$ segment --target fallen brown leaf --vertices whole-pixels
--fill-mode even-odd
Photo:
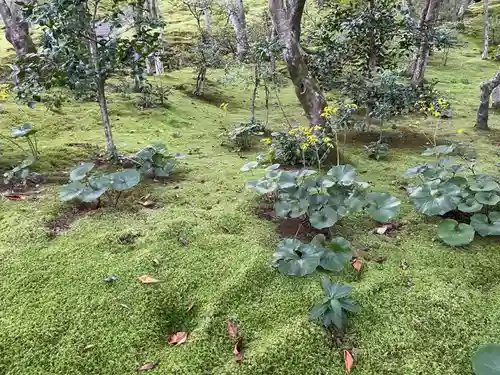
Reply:
[[[150,284],[159,283],[160,281],[148,275],[145,275],[138,277],[138,280],[143,284]]]
[[[356,259],[355,259],[352,261],[352,265],[354,269],[358,272],[360,272],[361,268],[362,265],[360,260]]]
[[[387,234],[396,230],[400,228],[402,225],[400,222],[396,221],[397,222],[388,223],[374,229],[372,233],[382,235]]]
[[[350,373],[353,365],[353,358],[351,354],[348,350],[344,350],[344,358],[346,369],[347,372]]]
[[[191,302],[187,309],[187,312],[193,311],[192,310],[194,307],[194,302]]]
[[[384,226],[376,228],[375,231],[377,234],[381,235],[385,234],[388,228],[385,224]]]
[[[160,360],[158,360],[153,363],[148,363],[144,364],[138,368],[137,369],[138,372],[147,371],[147,370],[151,370],[158,366],[160,362]]]
[[[7,195],[5,195],[3,196],[9,200],[16,201],[23,201],[27,198],[23,195],[16,195],[11,194]]]
[[[229,319],[227,325],[227,327],[228,333],[231,339],[236,339],[238,335],[238,326],[231,320],[233,319]]]
[[[148,208],[154,207],[156,203],[154,201],[150,200],[146,200],[146,201],[139,202],[143,207]]]
[[[235,359],[237,362],[242,361],[244,357],[242,347],[243,349],[243,337],[239,337],[237,341],[234,346],[233,353],[235,355]]]
[[[186,342],[188,337],[188,333],[186,332],[176,332],[178,333],[170,334],[167,339],[167,343],[170,345],[180,345]]]

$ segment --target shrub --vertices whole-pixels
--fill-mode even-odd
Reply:
[[[418,177],[418,183],[408,189],[410,198],[416,210],[421,213],[428,216],[442,216],[449,214],[455,217],[465,218],[469,223],[459,223],[452,219],[443,220],[438,228],[438,235],[446,243],[452,246],[463,246],[472,242],[476,232],[481,236],[489,236],[500,235],[500,186],[498,176],[478,173],[476,169],[475,161],[470,162],[465,149],[459,145],[440,145],[426,150],[422,155],[427,156],[435,156],[438,160],[419,165],[410,169],[405,173],[405,177]],[[460,163],[451,158],[445,158],[448,156],[461,156],[464,161]]]
[[[369,158],[377,160],[386,159],[390,152],[390,148],[389,144],[385,143],[380,139],[377,141],[371,142],[367,145],[364,145],[364,149],[367,154]]]
[[[167,103],[168,97],[171,91],[171,88],[162,84],[157,84],[146,82],[143,87],[141,93],[138,104],[137,105],[139,109],[155,108],[159,106],[165,106]]]
[[[335,147],[332,139],[325,134],[325,128],[319,126],[309,127],[302,126],[291,129],[287,132],[273,132],[270,138],[262,140],[270,146],[269,154],[270,160],[274,163],[291,166],[301,165],[307,167],[322,165],[324,161],[328,160],[331,150]]]
[[[94,171],[95,164],[91,162],[82,164],[71,171],[70,176],[70,183],[61,187],[60,192],[60,199],[65,202],[72,201],[84,202],[88,203],[97,201],[100,203],[102,195],[107,194],[110,201],[114,200],[114,204],[116,205],[123,191],[129,190],[133,188],[140,182],[141,176],[137,170],[132,168],[112,173],[104,173],[100,171]]]
[[[140,173],[147,178],[154,178],[152,179],[169,177],[180,159],[185,157],[181,154],[174,154],[168,153],[166,146],[163,144],[154,144],[148,146],[137,152],[133,159],[137,165]]]
[[[9,138],[3,135],[2,137],[21,150],[24,151],[26,150],[17,142],[11,139],[24,138],[29,146],[30,152],[26,158],[22,163],[11,170],[4,173],[4,184],[15,183],[26,183],[26,179],[30,173],[29,168],[37,161],[39,154],[36,136],[37,131],[31,124],[27,123],[14,128],[13,127],[11,134],[12,138]]]
[[[264,135],[266,131],[265,127],[262,123],[258,122],[249,122],[247,123],[241,123],[237,126],[228,132],[227,131],[227,136],[230,146],[238,151],[242,151],[249,150],[253,147],[255,138]],[[227,110],[227,104],[224,102],[226,110]]]

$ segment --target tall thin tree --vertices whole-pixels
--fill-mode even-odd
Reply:
[[[487,0],[483,0],[483,14],[484,18],[483,23],[484,23],[483,40],[483,48],[482,57],[483,61],[488,59],[489,37],[489,1]]]

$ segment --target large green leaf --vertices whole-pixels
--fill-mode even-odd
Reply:
[[[279,244],[274,255],[273,264],[278,270],[284,274],[292,276],[304,276],[314,272],[320,264],[321,258],[321,254],[315,247],[308,244],[304,244],[298,240],[290,238],[282,240]]]
[[[397,217],[400,211],[401,201],[387,193],[372,192],[367,194],[366,198],[370,205],[367,207],[367,211],[373,219],[377,221],[382,223],[386,223],[391,221]]]
[[[59,193],[60,200],[65,202],[70,201],[77,199],[81,200],[81,196],[87,187],[78,181],[74,181],[69,184],[65,185],[62,186],[60,190],[60,195]]]
[[[107,190],[107,188],[103,188],[101,189],[95,190],[91,188],[84,188],[79,197],[80,200],[84,202],[93,202],[99,199]]]
[[[301,199],[297,201],[293,201],[291,205],[291,210],[289,214],[290,218],[297,218],[302,216],[306,213],[309,206],[309,201],[306,199]]]
[[[296,176],[295,174],[291,172],[283,171],[280,175],[278,180],[278,184],[281,190],[282,189],[286,189],[294,187],[297,185]]]
[[[243,172],[247,172],[251,170],[256,168],[257,167],[259,163],[255,161],[253,161],[248,163],[247,163],[240,168],[241,171]]]
[[[79,181],[85,178],[90,171],[94,168],[95,164],[92,162],[87,162],[89,163],[84,163],[80,165],[71,171],[70,176],[70,180],[73,181]]]
[[[255,183],[255,185],[251,189],[262,195],[269,194],[277,190],[279,185],[275,182],[271,180],[266,179],[262,179]]]
[[[491,212],[488,216],[481,214],[476,214],[472,216],[470,224],[482,237],[488,236],[496,236],[500,235],[500,212]]]
[[[292,206],[291,202],[287,201],[277,201],[275,204],[275,212],[277,217],[287,217],[291,210],[292,210]]]
[[[500,201],[500,196],[494,191],[480,191],[475,194],[475,198],[477,202],[484,205],[493,206],[497,205]]]
[[[496,344],[488,344],[479,348],[474,354],[472,358],[472,365],[475,375],[500,375],[500,345]]]
[[[428,148],[421,154],[424,156],[445,155],[447,155],[453,153],[455,149],[455,145],[440,145],[432,148]]]
[[[141,176],[139,172],[135,169],[125,169],[125,170],[111,174],[109,177],[111,180],[111,188],[118,191],[128,190],[136,186],[140,182]]]
[[[441,239],[447,244],[451,246],[463,246],[468,244],[472,242],[474,238],[475,232],[473,227],[467,224],[461,223],[460,224],[454,220],[450,219],[446,219],[441,222],[438,228],[438,234]]]
[[[33,127],[32,124],[26,123],[16,127],[14,127],[11,132],[12,137],[22,137],[30,135],[37,132],[36,131]]]
[[[331,177],[335,182],[345,186],[350,186],[355,183],[356,177],[356,171],[354,167],[350,165],[339,165],[330,169],[326,174]]]
[[[471,182],[469,185],[470,190],[471,190],[475,192],[488,192],[496,190],[500,188],[499,184],[496,182],[490,179],[486,178],[477,178],[476,181]]]
[[[338,218],[338,214],[333,208],[329,207],[324,207],[320,209],[312,211],[309,216],[309,220],[312,226],[317,229],[321,229],[328,228],[332,226],[337,222]]]
[[[458,204],[461,199],[461,188],[451,183],[443,183],[435,182],[433,183],[429,183],[418,187],[410,193],[410,198],[418,211],[428,216],[443,215],[450,211],[456,209]]]
[[[459,203],[457,208],[462,212],[469,213],[473,213],[481,211],[483,207],[483,205],[477,202],[475,198],[469,198],[464,201],[460,203]]]

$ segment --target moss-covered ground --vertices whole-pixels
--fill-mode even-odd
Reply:
[[[0,375],[129,375],[145,362],[162,361],[152,373],[164,375],[220,374],[338,375],[345,373],[341,349],[332,345],[328,333],[308,320],[308,311],[322,295],[318,275],[304,278],[285,277],[268,266],[278,238],[274,225],[254,215],[256,200],[241,188],[250,177],[238,171],[243,162],[254,159],[257,151],[241,155],[221,146],[221,128],[247,119],[249,93],[243,87],[224,87],[217,83],[217,75],[212,73],[207,87],[216,99],[211,102],[194,99],[178,90],[173,90],[168,108],[139,111],[132,101],[111,95],[111,117],[117,145],[122,152],[131,152],[154,141],[166,141],[171,151],[188,154],[169,184],[147,183],[139,188],[162,206],[152,211],[133,204],[100,210],[77,218],[66,231],[54,237],[48,234],[47,223],[69,208],[58,200],[57,183],[44,184],[24,201],[0,200]],[[362,310],[351,318],[344,347],[354,347],[356,375],[390,374],[413,375],[471,375],[470,356],[478,345],[500,340],[500,249],[498,239],[478,240],[464,249],[447,248],[436,237],[436,221],[415,213],[400,185],[402,172],[421,161],[422,137],[406,134],[405,141],[394,147],[390,160],[378,162],[366,159],[360,143],[348,142],[342,150],[376,190],[387,191],[403,199],[402,228],[393,236],[378,236],[370,233],[376,224],[365,217],[350,217],[335,228],[339,234],[378,257],[387,257],[386,263],[365,262],[359,277],[351,270],[330,278],[351,285]],[[98,109],[95,103],[68,103],[58,115],[40,106],[32,110],[8,102],[0,118],[1,134],[7,134],[11,126],[28,121],[38,126],[41,158],[36,170],[56,181],[65,179],[70,167],[95,155],[104,146]],[[437,54],[431,64],[429,78],[439,78],[439,89],[450,99],[454,110],[454,119],[441,122],[440,139],[460,139],[473,142],[479,153],[479,162],[487,170],[494,170],[499,139],[497,114],[490,117],[493,132],[477,134],[473,129],[479,82],[492,76],[498,65],[480,60],[480,52],[470,47],[453,53],[445,68]],[[239,323],[244,340],[244,361],[236,363],[226,326],[229,317]],[[279,93],[287,115],[293,120],[303,120],[292,89],[288,88]],[[193,72],[189,70],[167,74],[166,83],[193,85]],[[169,347],[166,335],[179,331],[190,332],[187,344]],[[21,154],[6,145],[1,168],[22,158]],[[280,110],[272,106],[271,127],[280,128],[283,118]],[[147,273],[163,282],[153,285],[141,285],[136,278]],[[132,243],[123,244],[118,239],[125,235],[137,235]],[[398,126],[416,122],[417,118],[393,120]],[[102,280],[113,273],[119,280],[109,285]],[[432,122],[419,119],[421,129],[432,129]],[[218,106],[223,102],[229,103],[227,115]],[[96,148],[83,148],[77,143],[89,143]],[[258,114],[263,117],[262,102]]]

